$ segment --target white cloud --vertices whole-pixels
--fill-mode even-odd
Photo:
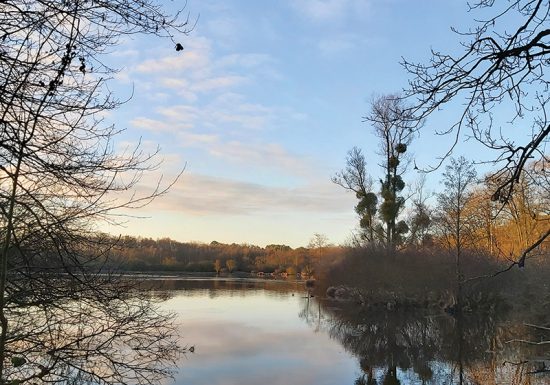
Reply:
[[[168,96],[174,91],[178,98],[167,96],[169,97],[164,98],[163,102],[173,102],[175,99],[177,103],[182,102],[178,99],[182,99],[190,103],[197,101],[198,97],[196,93],[191,90],[188,79],[169,77],[161,77],[158,80],[157,85],[160,85],[166,89]]]
[[[115,50],[109,54],[110,56],[115,57],[124,58],[128,59],[137,58],[139,55],[139,51],[136,49],[124,49],[122,50]]]
[[[174,133],[189,129],[193,127],[192,123],[187,121],[182,121],[176,124],[171,123],[163,120],[154,119],[145,117],[138,117],[131,120],[130,123],[134,128],[137,128],[152,132]]]
[[[209,103],[201,106],[186,104],[175,104],[156,108],[157,118],[139,116],[133,119],[132,123],[136,127],[155,131],[164,127],[173,132],[177,132],[183,129],[192,129],[202,133],[207,129],[211,130],[228,137],[233,133],[240,132],[240,137],[248,130],[260,130],[272,124],[282,125],[305,120],[307,116],[302,113],[297,112],[287,107],[269,107],[259,103],[247,103],[242,101],[241,95],[229,92],[221,94]]]
[[[163,95],[161,102],[166,105],[186,103],[195,104],[210,100],[217,103],[223,101],[219,98],[237,94],[234,90],[244,85],[255,84],[260,78],[263,82],[267,79],[275,80],[281,77],[272,67],[273,61],[269,55],[260,53],[233,53],[226,55],[217,56],[213,50],[211,40],[198,36],[193,36],[186,42],[184,51],[180,54],[173,51],[166,52],[159,49],[152,50],[148,54],[159,56],[154,59],[147,59],[129,66],[122,72],[117,75],[118,80],[127,82],[131,80],[140,93],[148,95],[153,90]],[[241,122],[256,127],[264,122],[256,116],[249,119],[243,116],[234,115],[229,111],[218,114],[224,121]],[[165,94],[173,94],[172,99]]]
[[[354,41],[357,39],[353,36],[346,35],[348,36],[337,36],[318,40],[317,45],[319,49],[323,54],[328,55],[332,55],[339,54],[352,49],[357,48],[356,42]]]
[[[290,6],[307,18],[315,22],[342,21],[347,17],[351,15],[357,16],[358,15],[364,16],[369,11],[369,0],[290,0]]]
[[[172,126],[181,124],[182,123],[189,124],[192,128],[196,122],[201,118],[202,110],[197,107],[189,105],[174,105],[167,107],[161,107],[157,109],[158,113],[161,115],[162,119]]]
[[[213,52],[210,40],[203,37],[192,37],[186,43],[183,53],[171,52],[167,56],[165,51],[155,50],[151,53],[160,57],[146,60],[133,66],[129,71],[138,74],[146,74],[150,77],[158,77],[162,79],[160,85],[171,88],[194,87],[200,90],[202,84],[218,84],[223,87],[232,86],[243,83],[253,70],[271,71],[268,67],[272,65],[272,60],[269,55],[258,53],[234,53],[217,57]]]
[[[187,79],[170,77],[161,77],[160,80],[160,85],[167,88],[171,89],[175,89],[177,90],[187,88],[189,87],[189,82]]]
[[[203,92],[207,92],[215,90],[229,88],[236,85],[246,82],[246,77],[242,76],[228,75],[230,76],[219,76],[201,80],[191,85],[190,88],[192,91]]]
[[[306,159],[290,153],[278,144],[272,143],[242,142],[233,140],[228,142],[211,142],[208,151],[210,155],[234,162],[249,165],[250,168],[257,167],[282,170],[291,175],[305,176],[311,173],[312,167]]]
[[[169,133],[173,135],[171,145],[182,148],[194,148],[200,150],[211,159],[216,159],[240,167],[245,167],[250,170],[260,168],[306,179],[310,178],[315,167],[309,159],[288,152],[282,145],[263,141],[257,138],[253,139],[246,135],[230,135],[224,130],[219,129],[221,125],[234,125],[240,128],[247,127],[252,129],[263,126],[268,116],[277,114],[265,106],[250,104],[235,107],[237,112],[217,111],[213,108],[204,109],[192,106],[182,105],[158,109],[159,118],[137,117],[130,121],[133,127],[157,133]],[[304,118],[299,113],[295,119]],[[238,134],[242,134],[242,130],[238,130]]]
[[[217,57],[210,40],[200,37],[191,37],[182,54],[174,52],[130,66],[127,72],[131,74],[140,94],[151,95],[151,103],[133,116],[131,123],[133,127],[163,135],[171,150],[181,151],[183,158],[191,164],[205,154],[209,163],[223,165],[230,175],[242,174],[247,181],[253,179],[250,175],[257,174],[262,183],[271,175],[274,184],[284,184],[297,180],[310,184],[316,174],[312,160],[298,156],[272,140],[261,136],[265,129],[287,129],[302,123],[307,116],[288,107],[269,106],[259,102],[251,102],[240,92],[239,87],[252,84],[259,79],[265,80],[263,74],[269,71],[274,62],[270,56],[262,53],[234,53]],[[293,188],[275,187],[186,173],[180,182],[172,190],[169,196],[152,205],[153,209],[163,209],[205,215],[211,212],[230,214],[234,213],[247,214],[260,210],[314,211],[320,207],[331,212],[342,206],[341,191],[332,197],[321,188],[315,188],[311,185]],[[156,184],[151,180],[151,187]]]
[[[166,196],[150,205],[147,210],[164,210],[202,216],[209,215],[253,215],[258,213],[281,212],[313,212],[317,214],[348,212],[353,198],[350,194],[343,194],[340,188],[328,182],[320,184],[309,184],[288,188],[267,186],[255,183],[249,183],[240,181],[184,172],[179,181]],[[139,192],[143,194],[149,192],[150,187],[141,187]],[[144,185],[154,185],[152,182]]]
[[[247,54],[231,54],[223,56],[215,65],[222,68],[233,66],[237,66],[241,68],[249,69],[258,67],[262,65],[269,64],[273,61],[270,56],[266,54],[249,53]]]
[[[210,40],[203,37],[194,37],[187,40],[183,52],[178,52],[171,50],[168,56],[164,56],[154,59],[149,59],[140,63],[134,68],[135,72],[140,73],[156,74],[180,72],[186,71],[199,70],[210,64],[211,46]],[[154,50],[152,53],[160,56],[161,54],[166,55],[165,50]]]
[[[156,73],[187,70],[206,64],[206,58],[198,52],[192,52],[188,51],[181,55],[173,56],[167,56],[160,59],[150,59],[143,62],[136,67],[136,71],[142,73]]]
[[[191,80],[179,77],[168,77],[164,76],[160,78],[157,84],[168,89],[170,92],[174,92],[178,97],[171,100],[171,102],[180,103],[180,98],[189,103],[193,103],[199,100],[200,94],[211,94],[217,91],[220,92],[229,89],[238,85],[246,83],[248,80],[245,76],[229,75],[224,76],[215,76],[208,78]]]

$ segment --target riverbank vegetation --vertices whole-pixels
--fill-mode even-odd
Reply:
[[[387,216],[382,206],[378,207],[374,198],[369,210],[364,210],[366,195],[375,195],[357,181],[369,181],[362,153],[355,150],[348,155],[347,168],[340,173],[337,182],[348,181],[347,188],[356,192],[359,199],[356,210],[359,216],[359,225],[354,248],[349,249],[345,257],[325,270],[325,280],[335,285],[350,285],[363,291],[363,295],[376,296],[385,293],[385,302],[393,296],[406,302],[421,292],[424,298],[416,298],[416,302],[422,303],[432,296],[432,302],[456,302],[463,288],[465,296],[481,292],[485,295],[508,292],[511,297],[520,290],[527,290],[528,282],[543,291],[548,289],[543,276],[548,273],[547,262],[550,249],[550,241],[545,237],[550,219],[550,186],[545,170],[548,166],[546,159],[530,162],[506,202],[491,200],[495,184],[492,174],[478,179],[474,164],[463,157],[451,159],[442,176],[443,189],[429,200],[421,180],[412,191],[408,211],[395,211],[392,221],[400,224],[401,232],[389,242]],[[382,195],[386,191],[382,182]],[[446,296],[454,299],[440,299]]]
[[[550,197],[547,193],[549,184],[539,171],[544,164],[534,162],[529,165],[506,205],[489,200],[493,185],[492,178],[474,178],[472,164],[462,157],[450,164],[444,175],[445,188],[439,193],[428,194],[421,183],[414,182],[415,189],[411,194],[408,205],[400,214],[397,222],[403,230],[395,240],[390,252],[386,246],[386,236],[372,238],[372,234],[383,231],[384,224],[373,208],[371,218],[365,222],[363,211],[358,209],[360,227],[347,244],[338,246],[312,242],[308,247],[292,248],[286,245],[273,244],[263,247],[247,244],[226,244],[215,241],[210,243],[180,242],[168,238],[156,239],[127,236],[110,239],[114,246],[111,250],[113,266],[129,271],[170,271],[207,272],[226,271],[229,260],[234,271],[296,274],[308,270],[313,276],[339,269],[345,262],[361,264],[358,255],[364,255],[365,266],[372,256],[380,257],[380,263],[370,265],[369,269],[376,271],[383,261],[406,260],[412,280],[416,270],[434,270],[433,280],[450,280],[450,271],[437,270],[442,262],[456,264],[456,250],[458,245],[465,260],[460,262],[462,279],[467,280],[503,271],[515,262],[514,257],[521,254],[543,234],[550,219]],[[544,239],[526,257],[524,264],[528,270],[537,270],[550,249],[550,241]],[[394,269],[401,270],[398,264]],[[453,270],[456,278],[456,265]]]
[[[116,72],[103,62],[104,55],[130,35],[143,34],[167,38],[178,53],[184,49],[178,38],[189,32],[189,20],[167,11],[156,1],[6,1],[2,2],[0,17],[2,52],[0,57],[1,199],[0,304],[0,383],[153,383],[168,375],[174,360],[183,350],[176,343],[171,316],[157,313],[155,303],[119,280],[118,272],[209,272],[217,274],[248,273],[307,278],[318,296],[348,302],[362,310],[375,308],[386,311],[437,308],[450,314],[532,308],[548,313],[550,298],[548,258],[550,251],[550,167],[547,149],[550,127],[547,111],[550,31],[546,28],[550,5],[544,1],[516,0],[497,11],[495,1],[479,0],[470,7],[496,12],[468,32],[459,34],[466,52],[456,57],[435,51],[427,65],[403,62],[412,78],[405,92],[373,98],[365,119],[379,139],[380,167],[369,167],[359,146],[349,151],[344,168],[331,180],[357,196],[358,228],[347,245],[329,246],[325,237],[317,233],[308,248],[274,244],[263,247],[251,245],[182,243],[171,240],[97,235],[98,222],[117,222],[115,212],[125,208],[139,208],[168,191],[170,183],[142,196],[131,194],[143,174],[156,168],[155,157],[138,146],[116,152],[119,129],[103,123],[104,116],[120,106],[107,85]],[[411,169],[418,169],[412,150],[415,138],[434,114],[453,101],[464,107],[439,133],[454,135],[454,143],[435,166],[443,168],[441,191],[429,194],[423,180],[409,178]],[[466,129],[472,139],[495,153],[493,159],[474,160],[451,156]],[[497,30],[511,13],[524,23],[513,29]],[[483,175],[475,169],[483,162],[496,167]],[[518,126],[524,130],[520,143],[515,136]],[[546,320],[535,327],[548,332]]]
[[[247,244],[226,244],[215,241],[209,243],[187,242],[179,242],[168,238],[156,239],[127,236],[119,238],[110,238],[113,245],[111,252],[110,267],[126,271],[155,272],[163,271],[182,272],[224,273],[228,271],[254,273],[285,273],[290,276],[303,272],[309,276],[314,275],[316,269],[328,261],[336,261],[343,257],[343,247],[324,245],[317,247],[300,247],[294,249],[287,245],[270,244],[264,247]]]

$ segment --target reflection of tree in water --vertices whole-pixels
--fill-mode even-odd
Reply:
[[[178,347],[176,329],[171,316],[158,311],[158,295],[136,290],[135,286],[127,282],[118,282],[105,275],[96,275],[93,282],[79,283],[55,274],[37,274],[32,281],[22,276],[9,287],[9,302],[5,310],[10,319],[10,328],[7,334],[7,354],[10,359],[4,369],[5,378],[16,378],[2,383],[9,384],[40,384],[44,383],[71,384],[151,383],[158,382],[173,371],[173,364],[183,350]]]
[[[303,289],[303,282],[291,281],[283,281],[264,279],[219,278],[212,278],[208,277],[194,278],[169,277],[167,278],[161,278],[147,279],[142,282],[142,288],[149,290],[153,290],[159,293],[163,291],[171,296],[178,295],[182,295],[195,296],[199,294],[203,294],[211,298],[215,298],[219,296],[228,296],[232,297],[237,296],[243,297],[254,292],[262,291],[272,297],[278,297],[282,298],[286,297],[291,293]]]
[[[340,341],[348,351],[359,357],[362,369],[368,368],[367,378],[372,378],[372,368],[386,368],[384,377],[383,384],[399,384],[397,377],[397,367],[406,370],[412,368],[423,379],[429,380],[432,375],[428,362],[438,353],[441,337],[439,333],[440,329],[434,325],[438,319],[419,316],[413,317],[409,314],[388,312],[339,311],[334,313],[329,331],[330,336]]]
[[[514,322],[495,311],[478,315],[470,314],[455,317],[445,314],[429,314],[419,310],[389,311],[385,309],[371,310],[351,305],[347,306],[328,301],[319,302],[315,299],[305,299],[299,316],[313,327],[325,329],[329,335],[340,342],[346,350],[358,357],[363,374],[356,379],[355,385],[393,385],[402,384],[398,377],[398,370],[416,378],[415,383],[498,384],[504,382],[514,384],[543,384],[548,378],[528,376],[528,372],[537,369],[540,365],[532,362],[521,365],[516,364],[526,361],[522,358],[538,354],[524,345],[507,343],[520,335],[531,332],[522,322]],[[524,338],[537,338],[533,335]]]
[[[299,294],[301,301],[301,309],[298,315],[301,319],[305,320],[306,323],[313,328],[315,332],[319,332],[321,330],[326,330],[330,325],[328,322],[330,321],[321,305],[321,302],[312,297],[310,291],[304,291]]]

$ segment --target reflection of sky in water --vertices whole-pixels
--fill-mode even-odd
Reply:
[[[180,368],[175,377],[176,385],[234,385],[310,385],[354,385],[359,380],[376,379],[376,384],[423,385],[458,384],[459,368],[456,358],[457,352],[456,320],[440,314],[428,317],[424,314],[347,311],[335,303],[323,303],[323,311],[314,299],[308,301],[305,296],[303,283],[264,280],[190,279],[163,283],[164,293],[168,292],[171,297],[162,306],[176,313],[181,324],[182,345],[195,346],[195,353],[187,353],[180,362]],[[503,362],[519,362],[515,349],[489,354],[486,344],[487,337],[492,341],[497,325],[482,317],[464,321],[465,338],[463,348],[464,384],[516,384],[545,385],[550,384],[549,378],[518,374],[518,367],[511,365],[502,366]],[[504,330],[510,329],[507,323]]]
[[[177,313],[182,324],[181,330],[184,344],[195,346],[195,354],[189,353],[181,360],[179,372],[176,376],[176,384],[195,385],[240,384],[244,385],[273,384],[317,384],[352,384],[361,371],[357,365],[357,360],[344,351],[340,344],[332,340],[323,332],[316,332],[297,316],[304,307],[304,299],[298,294],[252,290],[239,292],[224,290],[216,291],[215,295],[206,290],[194,290],[178,293],[163,306]]]

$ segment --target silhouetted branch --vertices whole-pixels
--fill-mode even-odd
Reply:
[[[517,267],[523,268],[525,264],[525,261],[529,254],[540,245],[541,245],[544,240],[550,236],[550,227],[546,232],[539,237],[537,241],[530,245],[528,248],[524,250],[520,257],[517,261],[513,261],[507,268],[500,270],[492,274],[474,277],[464,280],[465,283],[476,280],[495,277],[501,274],[511,270],[515,266],[519,266]]]
[[[499,152],[494,163],[503,163],[502,170],[496,173],[502,178],[494,196],[495,200],[506,201],[510,196],[527,162],[537,152],[544,157],[543,144],[550,134],[550,126],[545,118],[544,107],[547,101],[536,94],[533,99],[527,90],[537,86],[542,95],[550,83],[543,74],[547,68],[550,51],[550,30],[545,26],[550,10],[550,4],[541,0],[519,0],[507,3],[501,11],[495,10],[496,16],[484,21],[477,21],[475,28],[466,32],[455,31],[459,37],[470,40],[461,44],[465,47],[463,54],[455,56],[433,51],[430,63],[425,65],[403,60],[402,64],[413,76],[405,97],[416,100],[412,111],[420,118],[424,118],[439,110],[446,104],[461,97],[464,101],[465,107],[459,117],[443,134],[455,133],[453,148],[457,143],[459,134],[464,126],[470,128],[475,138],[486,146]],[[533,138],[523,145],[516,145],[513,140],[500,136],[499,140],[492,136],[493,108],[506,100],[515,107],[510,121],[522,120],[530,116],[535,124],[537,111],[542,112],[542,118],[533,129]],[[512,33],[498,31],[502,19],[515,13],[524,19]],[[477,1],[470,9],[498,7],[494,1]],[[479,125],[484,118],[489,119],[489,124]],[[449,150],[443,158],[451,155]]]

